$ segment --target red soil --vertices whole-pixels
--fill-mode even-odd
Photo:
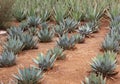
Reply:
[[[41,80],[42,84],[80,84],[85,78],[89,73],[88,73],[91,69],[90,64],[88,63],[92,62],[92,58],[93,58],[99,53],[100,53],[101,44],[103,41],[105,36],[109,30],[107,29],[108,23],[107,21],[102,21],[101,29],[99,33],[93,34],[94,37],[88,38],[86,38],[85,43],[81,44],[76,44],[76,49],[74,50],[65,51],[66,55],[67,53],[67,58],[65,60],[57,61],[56,61],[53,69],[45,73],[42,82]],[[11,74],[17,73],[17,68],[21,65],[27,67],[31,65],[35,65],[33,61],[32,62],[32,58],[36,58],[37,55],[42,52],[45,53],[46,53],[47,50],[54,47],[56,43],[56,37],[53,42],[49,43],[41,43],[37,46],[39,46],[39,49],[25,51],[20,53],[18,56],[17,63],[17,65],[12,67],[6,68],[0,68],[0,80],[7,83],[8,81],[8,79],[12,78],[12,76]],[[116,77],[117,79],[112,80],[108,80],[108,83],[106,84],[120,84],[120,80],[118,79],[120,75],[119,73]],[[120,59],[119,55],[118,57],[118,65],[117,69],[119,72],[120,68],[119,65]]]

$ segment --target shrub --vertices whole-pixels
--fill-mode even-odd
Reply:
[[[4,28],[7,22],[9,22],[12,17],[12,7],[15,1],[16,0],[0,0],[0,28]]]

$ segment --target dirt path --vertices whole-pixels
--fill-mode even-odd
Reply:
[[[106,21],[104,22],[103,23],[101,29],[99,33],[93,34],[94,37],[90,38],[86,38],[86,40],[84,44],[78,44],[76,45],[77,49],[73,51],[73,50],[68,51],[64,52],[67,54],[67,59],[59,61],[56,61],[53,70],[51,70],[45,73],[44,76],[43,81],[42,79],[42,84],[80,84],[83,79],[89,74],[86,72],[90,71],[90,64],[88,64],[92,61],[91,59],[97,55],[99,53],[100,53],[101,44],[108,30],[106,27],[108,23]],[[22,52],[19,56],[17,60],[17,65],[12,67],[6,68],[0,68],[0,80],[1,80],[7,83],[9,78],[13,78],[12,77],[11,73],[12,74],[17,72],[17,67],[20,67],[18,66],[23,65],[27,67],[34,64],[32,60],[32,58],[35,58],[38,54],[42,52],[45,53],[49,49],[54,47],[56,39],[54,39],[54,42],[48,43],[41,43],[37,46],[39,46],[39,49],[35,50],[31,50]],[[120,84],[120,80],[119,79],[115,79],[115,82],[110,80],[108,83],[109,84]],[[120,68],[119,66],[118,69]]]

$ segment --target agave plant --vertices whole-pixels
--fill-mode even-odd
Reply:
[[[109,36],[111,35],[107,35],[104,40],[102,44],[102,49],[105,51],[111,51],[118,52],[120,50],[118,41],[116,40],[118,39],[114,39],[116,38]]]
[[[67,20],[66,18],[64,22],[65,26],[65,27],[68,31],[69,32],[74,32],[77,27],[78,23],[79,22],[72,20],[74,19],[67,18]]]
[[[116,53],[115,55],[112,51],[112,53],[110,52],[105,52],[103,55],[99,55],[93,59],[93,62],[91,63],[92,71],[98,74],[100,74],[104,76],[105,77],[109,77],[117,74],[118,72],[115,71],[116,67],[116,55],[115,57]]]
[[[74,19],[79,22],[79,21],[84,20],[84,16],[80,3],[82,2],[78,0],[77,1],[71,0],[69,2],[70,4],[68,5],[72,5],[70,7],[71,11],[70,9],[70,16]]]
[[[88,36],[92,33],[92,29],[90,28],[89,24],[86,24],[80,27],[79,28],[79,33],[82,35]]]
[[[42,29],[39,31],[38,32],[38,38],[39,38],[41,42],[48,42],[52,41],[53,36],[54,38],[54,33],[52,29],[51,31],[46,23],[42,25]]]
[[[60,36],[58,42],[57,40],[57,45],[65,50],[68,49],[74,48],[75,44],[75,38],[73,37],[69,38],[67,34],[64,34],[61,38]]]
[[[84,43],[85,39],[85,35],[77,34],[73,35],[74,39],[75,37],[75,42],[78,43]]]
[[[53,49],[48,50],[48,54],[49,53],[52,55],[56,55],[57,59],[60,60],[61,59],[62,60],[66,58],[66,56],[63,52],[65,51],[63,49],[59,47],[56,47]]]
[[[113,2],[113,0],[111,4],[110,2],[109,10],[107,12],[107,16],[110,17],[111,20],[113,20],[117,17],[119,16],[120,10],[119,12],[120,9],[119,4],[120,6],[119,1]]]
[[[25,19],[26,19],[27,15],[26,16],[26,11],[24,10],[18,9],[20,10],[15,10],[13,15],[16,19],[16,20],[20,22]]]
[[[47,21],[50,17],[51,14],[49,8],[46,8],[46,5],[45,7],[41,7],[40,10],[38,7],[37,12],[37,16],[38,14],[41,18],[42,23],[43,22]],[[44,4],[45,6],[45,3]]]
[[[111,20],[110,24],[110,28],[115,27],[119,27],[120,25],[120,16],[116,16],[116,18],[115,16],[113,20]]]
[[[115,41],[116,39],[119,43],[120,41],[120,28],[118,27],[119,28],[115,27],[112,27],[109,33],[108,34],[112,39],[113,37]]]
[[[102,7],[100,7],[99,3],[93,4],[93,2],[89,2],[86,0],[85,3],[86,1],[85,5],[86,4],[85,6],[87,6],[83,8],[85,8],[85,16],[88,20],[93,21],[99,21],[99,20],[102,16],[104,12],[103,13],[104,8]]]
[[[89,26],[92,31],[92,33],[95,33],[99,31],[99,25],[98,21],[92,21],[88,23]]]
[[[35,39],[33,35],[27,34],[22,34],[20,38],[24,45],[24,46],[23,50],[25,50],[37,48],[37,43],[38,43],[37,39]]]
[[[16,83],[19,84],[39,84],[40,83],[40,79],[42,79],[43,75],[42,71],[43,70],[32,67],[27,67],[29,68],[19,69],[18,70],[18,74],[14,74],[13,76],[16,80]]]
[[[29,16],[27,20],[29,27],[39,27],[37,26],[41,23],[41,19],[39,17],[31,16],[30,17]]]
[[[60,22],[58,26],[57,24],[55,28],[55,33],[59,36],[61,36],[67,32],[67,28],[66,30],[64,23]]]
[[[35,36],[37,35],[37,29],[34,27],[30,28],[29,27],[28,32],[29,34]]]
[[[60,2],[61,3],[56,4],[53,8],[55,15],[54,13],[54,17],[57,23],[62,22],[67,15],[66,14],[66,13],[68,9],[65,5],[66,4],[64,4]],[[61,8],[61,6],[62,6],[62,7]]]
[[[40,68],[43,70],[48,70],[52,68],[53,68],[54,63],[56,59],[56,55],[52,55],[52,57],[50,53],[48,53],[45,55],[42,54],[42,53],[40,54],[39,55],[36,59],[33,59],[34,62],[39,65],[39,69]]]
[[[22,40],[21,42],[20,39],[14,38],[9,38],[8,40],[3,47],[4,47],[5,50],[8,50],[14,52],[14,54],[16,54],[20,52],[20,50],[21,52],[24,47]]]
[[[8,67],[12,66],[16,64],[16,55],[15,57],[14,52],[6,50],[4,50],[1,55],[0,58],[0,67]]]
[[[97,74],[91,73],[89,77],[86,77],[84,82],[81,83],[84,84],[106,84],[106,79],[103,78],[102,75],[97,75],[99,76],[95,75]]]
[[[9,37],[13,37],[14,38],[16,36],[20,36],[23,32],[22,28],[20,27],[12,27],[9,29],[7,29],[7,31],[9,35]]]
[[[25,21],[26,22],[21,22],[19,26],[23,31],[28,30],[29,26],[27,22]]]

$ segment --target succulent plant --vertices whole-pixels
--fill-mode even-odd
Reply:
[[[30,28],[29,27],[28,32],[29,34],[35,36],[37,35],[37,29],[34,27]]]
[[[92,71],[98,74],[104,75],[102,76],[104,77],[110,77],[117,74],[118,72],[115,71],[116,67],[116,57],[114,53],[112,52],[113,53],[109,52],[105,52],[103,55],[99,55],[93,59],[93,62],[91,63]]]
[[[29,27],[39,27],[37,26],[41,23],[41,19],[39,17],[31,16],[27,19],[27,20]]]
[[[120,16],[119,16],[115,17],[115,18],[111,20],[110,24],[110,28],[115,27],[119,27],[120,25]]]
[[[0,67],[8,67],[12,66],[16,64],[16,55],[15,57],[14,52],[6,50],[4,50],[1,55],[0,58]]]
[[[8,50],[14,52],[14,54],[16,54],[20,52],[20,50],[21,52],[24,47],[22,40],[21,42],[20,39],[14,38],[9,38],[7,42],[5,43],[3,47],[4,47],[5,50]]]
[[[40,83],[40,79],[42,79],[43,75],[42,71],[39,69],[32,67],[27,67],[29,68],[19,69],[18,70],[18,74],[15,74],[13,75],[16,80],[16,83],[19,84],[39,84]]]
[[[63,22],[60,22],[58,26],[57,24],[55,28],[55,32],[58,36],[62,37],[61,36],[67,32],[67,28],[66,30],[65,26]]]
[[[29,26],[27,22],[21,22],[19,26],[23,31],[28,30]]]
[[[118,52],[120,50],[118,41],[116,40],[118,39],[114,39],[116,38],[109,36],[111,35],[107,35],[104,40],[102,44],[102,49],[105,51],[111,51]]]
[[[78,23],[79,22],[72,20],[74,19],[67,18],[66,20],[65,18],[64,25],[65,23],[65,28],[67,28],[68,32],[74,32],[77,27]]]
[[[24,46],[23,50],[25,50],[37,48],[37,43],[38,43],[37,39],[33,38],[35,37],[29,34],[25,34],[24,32],[23,36],[22,34],[20,38],[24,45]]]
[[[58,42],[57,40],[57,45],[65,50],[68,49],[74,48],[75,44],[75,38],[73,37],[69,38],[67,34],[64,34],[61,38],[60,36]]]
[[[39,55],[36,59],[33,59],[34,62],[39,65],[39,69],[40,68],[43,70],[48,70],[52,68],[53,68],[54,63],[56,59],[56,55],[52,55],[51,57],[51,53],[47,52],[46,56],[45,54],[44,56],[41,52]]]
[[[51,14],[49,8],[43,7],[40,8],[42,9],[38,9],[37,16],[38,14],[41,18],[41,21],[44,22],[48,20],[49,19]]]
[[[81,83],[84,84],[106,84],[106,79],[103,78],[102,75],[97,75],[99,76],[95,75],[97,74],[91,73],[89,77],[86,77],[84,82]]]
[[[62,60],[66,58],[66,56],[63,52],[65,51],[61,48],[59,47],[54,47],[54,49],[47,50],[49,51],[47,52],[51,54],[52,57],[52,55],[56,55],[56,56],[58,60]]]
[[[79,28],[79,33],[83,35],[88,36],[92,33],[92,30],[89,25],[90,24],[86,24],[80,27]]]
[[[52,39],[54,35],[54,34],[53,30],[50,29],[46,23],[42,25],[42,29],[39,31],[38,32],[38,37],[41,42],[48,42],[52,41]]]
[[[12,27],[9,29],[7,29],[7,31],[9,35],[9,37],[13,37],[14,38],[16,36],[20,36],[23,32],[22,28],[20,27]]]
[[[92,33],[95,33],[99,31],[99,25],[98,21],[90,21],[92,22],[88,22],[88,24],[90,28],[92,31]]]
[[[85,35],[77,34],[73,35],[74,39],[75,37],[75,42],[78,43],[84,43],[85,39]]]
[[[26,16],[26,11],[24,10],[19,10],[21,9],[14,11],[13,17],[14,16],[15,17],[17,21],[21,22],[22,20],[26,19],[27,15]]]
[[[68,9],[66,5],[65,7],[65,4],[64,4],[60,2],[61,3],[57,3],[53,8],[54,12],[54,18],[59,25],[59,22],[62,22],[67,15],[66,13]],[[61,8],[61,6],[62,6],[62,7]]]
[[[120,41],[120,28],[114,27],[113,26],[108,34],[111,38],[115,38],[113,39],[118,41],[119,43]]]

